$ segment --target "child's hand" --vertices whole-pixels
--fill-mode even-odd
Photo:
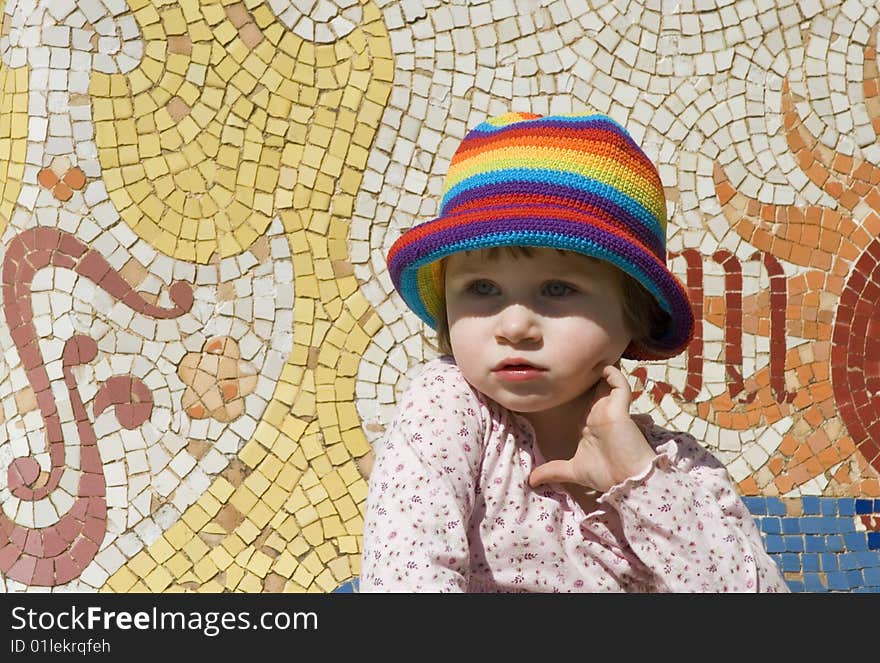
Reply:
[[[532,487],[549,482],[576,483],[604,493],[613,486],[644,470],[656,455],[631,417],[629,409],[633,397],[628,381],[618,367],[608,365],[603,372],[603,378],[594,387],[593,399],[587,413],[580,441],[573,457],[567,460],[551,460],[534,469],[529,478],[529,482]]]

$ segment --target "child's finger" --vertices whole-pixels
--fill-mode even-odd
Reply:
[[[620,389],[624,393],[631,394],[631,388],[629,382],[619,368],[610,365],[605,367],[603,374],[604,378],[613,389]]]
[[[570,460],[552,460],[540,465],[533,470],[529,476],[529,485],[533,488],[546,483],[557,482],[576,482],[573,474],[572,464]]]

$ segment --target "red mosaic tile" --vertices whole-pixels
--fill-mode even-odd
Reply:
[[[20,549],[11,543],[7,543],[6,545],[0,548],[0,568],[11,568],[15,562],[20,556],[22,552]]]
[[[54,526],[43,530],[42,535],[43,539],[44,557],[55,557],[64,551],[69,547],[69,542],[64,540],[58,533]]]
[[[42,537],[39,530],[28,530],[27,537],[24,549],[25,553],[32,555],[37,558],[42,558],[44,551]]]
[[[105,482],[102,474],[83,473],[80,480],[79,489],[79,494],[84,497],[101,496],[105,496]]]
[[[33,585],[46,587],[55,585],[55,579],[54,564],[52,560],[48,559],[37,559],[33,573]]]
[[[27,585],[33,584],[33,578],[37,560],[30,555],[22,554],[14,564],[12,565],[7,573],[10,577],[14,577],[20,582]]]
[[[60,585],[67,583],[79,577],[82,572],[81,568],[75,564],[73,560],[69,554],[65,554],[59,556],[54,559],[55,571],[55,583]]]
[[[75,565],[82,569],[91,562],[98,550],[99,544],[85,537],[79,537],[73,544],[70,550],[70,555],[73,560]]]

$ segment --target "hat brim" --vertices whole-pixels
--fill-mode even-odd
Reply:
[[[685,288],[657,255],[604,218],[584,213],[582,209],[552,204],[523,204],[468,209],[446,215],[416,226],[402,234],[389,251],[387,261],[393,284],[408,306],[431,328],[436,329],[438,315],[445,302],[437,262],[454,253],[504,246],[524,246],[567,250],[610,262],[642,284],[669,315],[669,324],[665,333],[648,344],[632,342],[623,355],[626,359],[661,360],[678,355],[686,348],[693,336],[694,324],[693,310]]]

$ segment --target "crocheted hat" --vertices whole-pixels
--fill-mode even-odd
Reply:
[[[436,328],[437,315],[445,305],[439,260],[460,251],[512,245],[564,249],[607,261],[638,280],[670,315],[669,329],[649,347],[633,342],[623,355],[632,359],[665,359],[681,353],[692,338],[694,323],[693,312],[684,287],[666,266],[666,204],[662,183],[654,165],[621,125],[604,115],[543,116],[523,113],[509,113],[484,121],[466,135],[453,156],[444,185],[439,217],[409,229],[393,244],[386,259],[393,284],[407,304],[429,327]]]

